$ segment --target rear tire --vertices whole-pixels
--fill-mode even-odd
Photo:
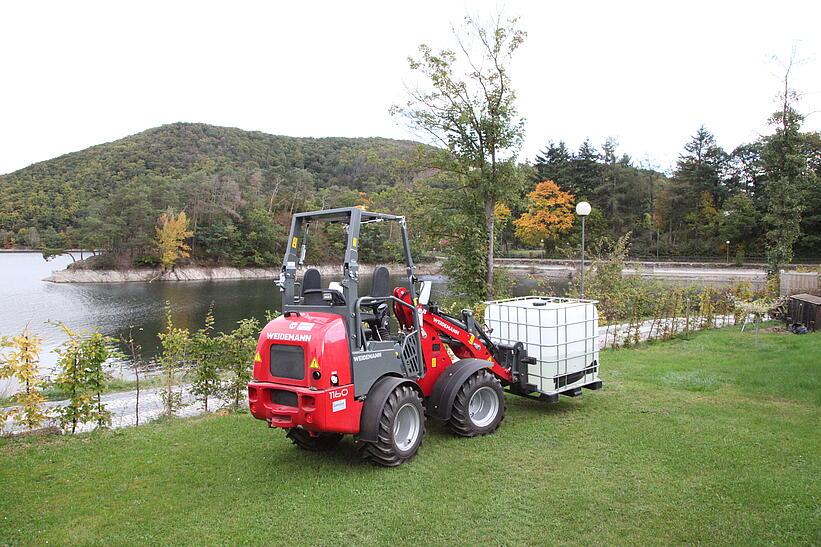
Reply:
[[[408,385],[400,385],[392,391],[384,405],[380,416],[376,442],[361,442],[360,451],[362,457],[377,465],[388,467],[401,465],[414,457],[422,443],[425,432],[425,414],[422,404],[422,400],[417,391]]]
[[[290,439],[297,446],[302,449],[310,451],[325,451],[334,448],[338,443],[342,439],[343,435],[338,433],[320,433],[314,437],[307,431],[300,427],[295,427],[287,430],[286,437]]]
[[[487,370],[483,369],[470,376],[459,389],[453,406],[448,424],[452,431],[462,437],[473,437],[493,433],[499,426],[504,418],[506,407],[504,392],[498,378]]]

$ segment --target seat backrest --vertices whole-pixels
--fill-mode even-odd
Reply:
[[[371,295],[373,297],[384,297],[389,296],[390,276],[389,269],[383,266],[379,266],[374,270],[372,282]]]
[[[306,295],[306,290],[311,290],[322,289],[322,281],[320,272],[316,269],[312,268],[305,271],[303,278],[301,288],[301,292],[303,297],[302,302],[303,305],[325,305],[321,292],[310,293]]]

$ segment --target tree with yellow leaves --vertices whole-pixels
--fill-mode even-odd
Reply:
[[[0,349],[7,350],[0,354],[0,379],[13,377],[21,384],[23,389],[14,396],[14,401],[20,405],[5,413],[0,412],[0,426],[10,415],[17,424],[23,425],[30,430],[39,427],[47,417],[46,413],[41,405],[46,401],[42,393],[43,381],[39,373],[39,356],[43,342],[41,338],[33,334],[26,328],[19,335],[9,338],[0,338]]]
[[[528,194],[528,209],[522,216],[514,221],[516,228],[516,236],[527,244],[538,245],[542,240],[556,239],[560,233],[568,231],[573,225],[574,220],[573,205],[575,198],[573,194],[563,191],[554,181],[547,180],[538,183],[533,191]]]
[[[159,219],[159,225],[156,229],[156,243],[161,255],[161,259],[164,269],[173,268],[178,260],[189,256],[190,246],[184,242],[193,235],[192,231],[188,230],[188,219],[186,213],[183,211],[176,215],[170,207],[166,212],[162,213]]]

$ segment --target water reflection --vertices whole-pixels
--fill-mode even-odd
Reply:
[[[272,280],[240,280],[134,283],[56,284],[41,281],[54,271],[65,268],[72,260],[64,255],[46,263],[38,253],[0,253],[0,334],[12,335],[19,332],[26,326],[44,339],[43,363],[48,369],[57,359],[51,351],[66,339],[55,323],[62,322],[74,329],[98,328],[105,334],[116,337],[128,333],[131,326],[136,341],[143,347],[144,355],[150,357],[156,353],[158,342],[157,333],[164,329],[166,301],[170,306],[172,319],[176,326],[195,330],[201,327],[209,306],[213,305],[216,331],[232,330],[240,319],[253,317],[264,323],[267,310],[280,310],[281,302],[280,292]],[[361,292],[365,295],[370,288],[370,278],[363,276]],[[391,279],[394,286],[406,283],[405,278],[398,276]],[[437,278],[438,291],[442,291],[442,278]]]

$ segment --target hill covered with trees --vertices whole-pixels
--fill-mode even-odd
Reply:
[[[397,186],[407,186],[426,174],[425,159],[431,148],[413,142],[376,138],[295,138],[201,124],[177,123],[156,128],[112,142],[39,163],[0,177],[0,246],[16,245],[55,250],[78,247],[107,250],[115,265],[153,265],[158,259],[154,242],[158,218],[168,209],[186,212],[190,221],[192,258],[220,263],[268,265],[279,261],[291,211],[354,205]]]
[[[172,239],[190,248],[190,258],[199,263],[277,266],[281,257],[292,211],[357,205],[408,216],[416,258],[434,251],[479,264],[469,245],[458,246],[467,233],[481,238],[482,223],[464,212],[465,206],[481,210],[483,202],[466,186],[464,173],[452,168],[449,151],[412,142],[377,138],[294,138],[201,124],[176,123],[52,159],[0,177],[0,246],[32,247],[51,253],[73,247],[108,251],[93,264],[97,267],[157,266],[162,262],[162,219],[184,211],[187,222]],[[729,247],[733,258],[762,257],[782,235],[797,232],[794,255],[813,258],[821,253],[821,136],[783,129],[729,152],[719,148],[712,133],[702,127],[685,143],[674,172],[669,175],[637,164],[609,138],[600,148],[588,141],[571,151],[563,141],[550,141],[534,162],[510,165],[517,188],[495,203],[497,254],[519,248],[542,249],[549,256],[577,255],[581,231],[571,207],[584,198],[594,207],[588,223],[588,238],[592,245],[630,233],[633,256],[725,256]],[[363,247],[363,260],[377,262],[400,259],[399,234],[366,227],[371,246]],[[344,243],[340,226],[315,228],[309,240],[309,256],[321,261],[337,259]],[[782,159],[797,158],[794,192],[779,186],[783,170],[793,164]],[[785,197],[800,201],[801,217],[789,213],[794,204],[784,202]],[[468,284],[482,275],[468,270]]]

